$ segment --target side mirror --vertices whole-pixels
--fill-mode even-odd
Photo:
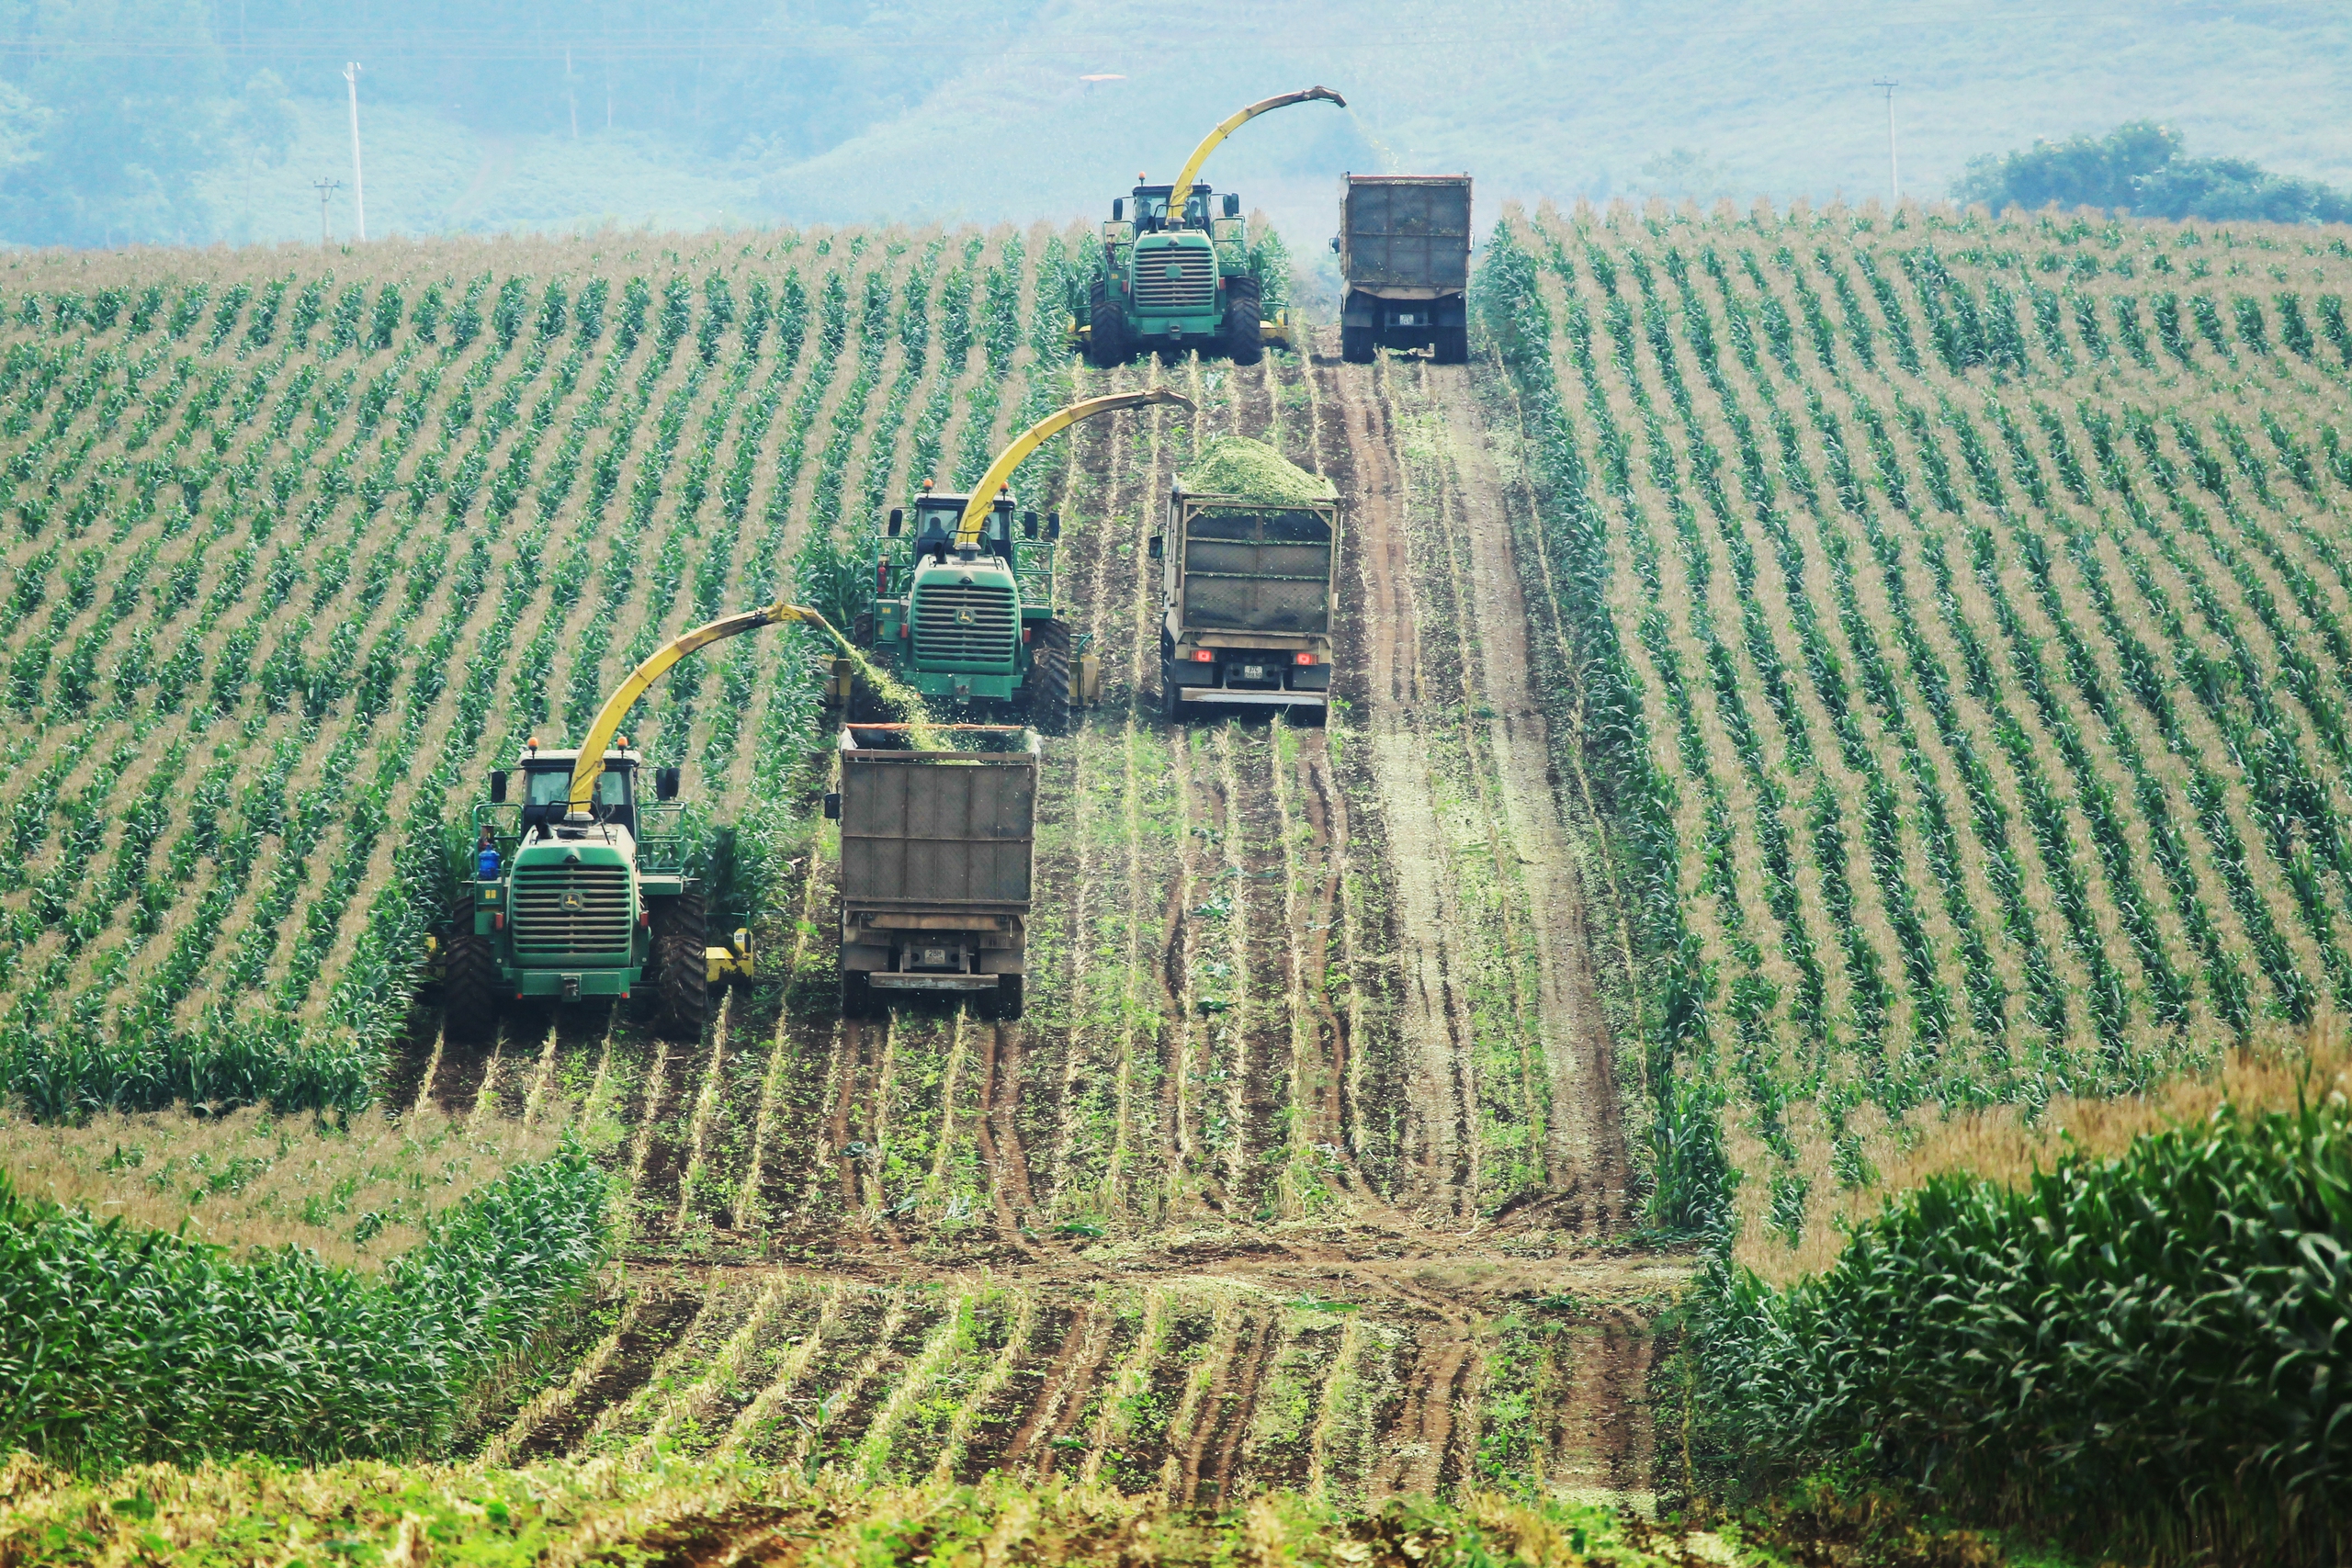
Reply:
[[[655,791],[657,800],[666,802],[673,799],[678,795],[680,785],[680,769],[675,766],[665,766],[655,769]]]
[[[503,770],[492,772],[489,778],[490,796],[492,803],[503,804],[506,803],[508,789],[508,773]]]
[[[888,515],[888,533],[890,537],[899,536],[903,523],[903,508],[892,508]]]
[[[827,820],[839,820],[842,814],[842,795],[837,790],[826,794],[823,799],[823,816]]]
[[[1038,537],[1038,516],[1035,510],[1029,510],[1023,513],[1023,528],[1024,537],[1034,540]]]
[[[1240,199],[1238,193],[1227,193],[1223,197],[1223,213],[1226,218],[1235,218],[1240,216]]]
[[[1112,220],[1116,222],[1124,220],[1124,198],[1114,198],[1112,209]]]
[[[1156,561],[1163,558],[1163,536],[1154,535],[1149,537],[1148,558]]]
[[[1046,523],[1046,538],[1051,542],[1058,542],[1061,529],[1057,512],[1049,512]]]
[[[1329,248],[1335,254],[1340,251],[1340,236],[1334,235],[1329,242]]]

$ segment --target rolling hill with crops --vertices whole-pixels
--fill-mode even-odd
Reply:
[[[2352,998],[2347,382],[2352,249],[2332,232],[1937,212],[1636,209],[1509,211],[1480,249],[1473,365],[1342,361],[1333,328],[1250,367],[1186,357],[1090,370],[1062,341],[1091,246],[1081,231],[807,231],[658,247],[639,237],[289,252],[14,256],[0,271],[7,774],[0,782],[0,1058],[23,1258],[80,1270],[127,1342],[172,1291],[215,1292],[268,1315],[324,1291],[373,1369],[441,1368],[393,1424],[361,1393],[305,1405],[224,1327],[243,1404],[202,1423],[82,1420],[80,1385],[54,1380],[11,1506],[24,1531],[190,1517],[246,1481],[156,1469],[110,1505],[62,1472],[259,1450],[474,1468],[323,1472],[284,1517],[397,1483],[433,1518],[478,1483],[516,1531],[549,1496],[665,1551],[751,1551],[847,1486],[991,1517],[1004,1476],[1079,1499],[1087,1551],[1135,1524],[1110,1495],[1284,1520],[1338,1562],[1419,1561],[1396,1531],[1498,1532],[1529,1561],[1578,1561],[1603,1517],[1705,1507],[1748,1451],[1799,1477],[1821,1451],[1724,1426],[1725,1389],[1798,1430],[1878,1435],[1888,1475],[1943,1474],[1938,1442],[2007,1440],[1999,1398],[1958,1375],[1820,1393],[1842,1335],[1876,1335],[1928,1265],[1914,1230],[1860,1231],[1886,1197],[1979,1168],[1987,1130],[2033,1134],[2307,1038]],[[927,479],[968,487],[1011,433],[1079,396],[1161,386],[1186,397],[1085,424],[1023,466],[1020,499],[1063,520],[1055,606],[1102,664],[1103,698],[1044,746],[1026,1017],[997,1021],[946,1004],[841,1016],[827,778],[832,648],[796,626],[680,665],[628,721],[648,761],[684,770],[692,863],[760,956],[696,1033],[626,1003],[512,1008],[481,1044],[445,1030],[433,965],[486,778],[531,739],[574,739],[619,677],[669,637],[726,611],[791,596],[849,626],[872,598],[881,515]],[[1169,486],[1228,434],[1258,439],[1338,489],[1343,523],[1330,722],[1160,721],[1157,532]],[[2299,1211],[2266,1170],[2335,1171],[2331,1122],[2242,1123],[2023,1197],[1951,1209],[1984,1269],[2050,1215],[2093,1234],[2118,1182],[2204,1215]],[[189,1213],[221,1255],[81,1219],[135,1191],[143,1219]],[[2302,1282],[2232,1332],[2293,1339],[2332,1286]],[[1953,1428],[1894,1443],[1886,1409],[1932,1386]],[[2094,1517],[2022,1481],[1992,1523]],[[385,1164],[450,1172],[447,1200],[401,1199]],[[2096,1323],[2104,1276],[2068,1263],[2061,1299]],[[527,1225],[567,1239],[529,1270],[514,1260]],[[1920,1322],[1898,1347],[1924,1365],[1951,1325]],[[1416,1523],[1400,1499],[1435,1495],[1472,1511]],[[451,1303],[502,1280],[512,1302],[469,1316]]]

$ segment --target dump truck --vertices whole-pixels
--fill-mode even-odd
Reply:
[[[630,998],[650,986],[667,1029],[698,1036],[714,983],[752,974],[753,961],[748,931],[739,929],[721,946],[709,943],[706,889],[689,868],[676,767],[656,767],[652,801],[642,798],[643,760],[617,728],[639,696],[681,659],[713,641],[774,625],[798,622],[827,626],[816,610],[780,602],[707,623],[670,640],[639,664],[599,710],[578,748],[543,747],[528,739],[514,768],[491,773],[487,800],[473,808],[475,850],[437,943],[447,1038],[463,1043],[488,1038],[507,1002]],[[520,799],[511,798],[510,773],[522,777]]]
[[[1102,265],[1080,300],[1074,299],[1069,344],[1098,368],[1122,365],[1140,352],[1193,350],[1226,356],[1239,365],[1258,364],[1267,344],[1289,345],[1287,317],[1265,320],[1261,281],[1249,267],[1239,197],[1229,192],[1221,197],[1195,177],[1212,150],[1245,122],[1273,108],[1317,100],[1346,107],[1339,93],[1318,86],[1263,99],[1227,117],[1197,146],[1174,181],[1159,186],[1139,179],[1129,197],[1116,199],[1102,230]]]
[[[1026,930],[1034,875],[1035,820],[1041,749],[1038,734],[1027,727],[852,725],[839,732],[836,775],[823,808],[840,826],[840,964],[842,1016],[872,1017],[897,1003],[925,996],[968,998],[982,1018],[1019,1019],[1024,1001]]]
[[[1467,357],[1466,291],[1471,245],[1471,178],[1467,175],[1349,175],[1343,187],[1341,232],[1330,242],[1339,257],[1344,289],[1340,333],[1342,358],[1351,363],[1371,363],[1376,348],[1430,348],[1438,364],[1464,363]]]
[[[1042,539],[1036,512],[1018,510],[1008,482],[1020,463],[1046,439],[1081,420],[1119,410],[1170,402],[1189,409],[1190,401],[1165,388],[1086,399],[1039,421],[1005,446],[970,493],[939,491],[926,481],[910,507],[890,511],[884,553],[877,561],[874,610],[854,628],[856,640],[873,649],[876,661],[908,687],[927,697],[1025,706],[1035,723],[1057,730],[1069,708],[1086,705],[1099,689],[1099,665],[1055,608],[1059,517],[1048,513]]]
[[[1281,708],[1309,724],[1322,723],[1331,685],[1335,572],[1340,537],[1336,490],[1328,481],[1291,466],[1267,446],[1233,436],[1212,441],[1201,462],[1170,487],[1162,532],[1149,538],[1149,556],[1161,563],[1163,595],[1160,688],[1162,717],[1172,723],[1203,707],[1238,705]]]

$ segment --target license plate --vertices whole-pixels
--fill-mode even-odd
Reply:
[[[1245,679],[1263,679],[1265,675],[1265,666],[1253,664],[1242,666],[1242,674]]]

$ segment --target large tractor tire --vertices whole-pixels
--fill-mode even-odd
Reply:
[[[1231,362],[1239,366],[1254,366],[1263,359],[1261,302],[1260,285],[1255,278],[1237,276],[1227,281],[1228,302],[1224,324],[1225,350]]]
[[[679,1036],[699,1038],[707,1015],[708,997],[707,950],[707,924],[703,894],[692,890],[653,904],[652,923],[656,986],[665,1024]]]
[[[495,1032],[498,1016],[499,978],[489,939],[474,932],[474,898],[469,894],[461,896],[452,908],[448,938],[445,952],[445,1036],[450,1043],[477,1044],[488,1041]]]
[[[1351,364],[1370,364],[1374,361],[1375,350],[1374,334],[1372,328],[1351,328],[1343,325],[1340,332],[1341,360]]]
[[[1069,625],[1057,618],[1039,624],[1029,672],[1027,695],[1030,721],[1043,735],[1061,736],[1069,733],[1074,717],[1070,692],[1074,641]]]
[[[1110,295],[1106,282],[1097,277],[1090,291],[1090,333],[1087,357],[1092,367],[1106,369],[1125,365],[1132,352],[1124,314]]]
[[[1464,364],[1468,358],[1468,333],[1466,323],[1441,326],[1435,330],[1434,361],[1439,364]]]

